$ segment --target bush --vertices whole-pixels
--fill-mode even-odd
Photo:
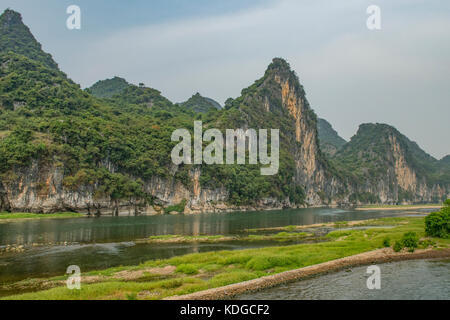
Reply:
[[[396,252],[400,252],[404,247],[402,241],[396,241],[393,247],[393,250]]]
[[[390,247],[390,239],[391,238],[387,237],[383,239],[383,247]]]
[[[419,239],[416,233],[414,232],[408,232],[403,235],[402,242],[403,247],[404,247],[408,248],[410,252],[414,252],[414,250],[418,247]]]
[[[429,236],[443,238],[450,238],[450,206],[446,205],[441,211],[432,213],[425,218],[425,230],[427,235]],[[447,198],[445,205],[449,200]]]

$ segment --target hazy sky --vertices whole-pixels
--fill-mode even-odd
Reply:
[[[51,53],[63,71],[85,88],[98,80],[120,75],[133,83],[142,82],[157,89],[174,102],[184,101],[197,91],[222,103],[229,97],[237,97],[242,89],[261,77],[273,57],[279,56],[287,59],[299,76],[311,105],[318,115],[328,120],[346,140],[355,134],[360,123],[379,122],[393,125],[429,153],[438,158],[450,153],[449,141],[450,135],[450,1],[442,0],[279,0],[121,0],[0,0],[0,11],[9,7],[22,13],[24,20],[47,52]],[[65,23],[67,18],[66,7],[72,4],[80,5],[82,13],[82,30],[67,30]],[[366,9],[371,3],[381,7],[382,30],[371,31],[366,28]]]

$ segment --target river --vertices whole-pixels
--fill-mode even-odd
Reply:
[[[42,219],[0,223],[0,246],[13,245],[24,245],[27,249],[21,253],[4,253],[0,255],[0,295],[2,295],[2,285],[30,278],[55,276],[64,274],[68,265],[78,265],[83,272],[123,265],[134,265],[152,259],[161,259],[191,253],[221,250],[235,250],[273,245],[271,241],[261,242],[238,241],[218,243],[150,244],[138,244],[134,240],[156,235],[172,234],[185,235],[238,235],[246,233],[245,229],[258,228],[279,227],[291,225],[306,225],[338,221],[360,220],[373,218],[408,215],[408,211],[360,211],[325,208],[310,208],[291,210],[255,212],[243,212],[188,215],[177,215],[113,217],[62,219]]]
[[[370,275],[366,273],[367,267],[358,267],[305,280],[282,285],[258,292],[241,295],[236,299],[249,300],[343,300],[450,300],[450,260],[416,260],[414,261],[403,261],[383,264],[379,264],[380,270],[381,288],[369,290],[366,283]]]

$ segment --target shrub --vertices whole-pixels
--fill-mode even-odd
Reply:
[[[414,250],[418,247],[419,239],[416,233],[414,232],[408,232],[404,234],[402,240],[403,247],[404,247],[408,248],[410,252],[414,252]]]
[[[438,212],[434,212],[428,215],[425,219],[425,230],[427,235],[430,236],[442,238],[450,238],[450,206],[447,205],[447,202],[450,202],[448,198],[445,203],[446,206]]]
[[[391,238],[387,237],[383,239],[383,247],[390,247],[390,239]]]
[[[186,198],[185,200],[184,198],[180,203],[175,205],[169,206],[166,208],[164,210],[165,213],[175,212],[182,213],[184,212],[187,202]]]
[[[130,294],[126,294],[127,301],[128,300],[137,300],[137,293],[128,293]]]
[[[393,250],[396,252],[400,252],[404,247],[402,241],[396,241],[393,247]]]

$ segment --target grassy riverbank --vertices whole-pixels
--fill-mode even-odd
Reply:
[[[140,239],[135,242],[137,243],[176,243],[212,243],[234,241],[274,241],[285,242],[305,239],[308,237],[313,237],[315,234],[303,232],[279,232],[272,234],[260,234],[240,236],[216,235],[199,235],[195,236],[177,235],[168,235],[152,236],[146,239]]]
[[[389,209],[398,210],[402,210],[423,209],[438,209],[442,208],[443,204],[439,204],[435,203],[437,204],[425,204],[405,205],[368,205],[355,208],[355,210],[384,210]]]
[[[28,213],[14,213],[0,212],[0,223],[2,222],[6,222],[19,220],[38,219],[44,219],[67,218],[71,218],[84,217],[85,215],[78,213],[67,212],[57,213],[46,214]]]
[[[341,230],[337,229],[326,236],[327,242],[261,248],[236,251],[224,251],[192,254],[163,260],[149,261],[136,266],[119,267],[93,272],[83,273],[81,290],[68,290],[65,286],[65,277],[46,279],[27,280],[16,284],[11,287],[34,289],[39,291],[15,296],[6,297],[6,299],[160,299],[178,295],[182,295],[258,278],[354,255],[384,247],[385,240],[389,238],[391,245],[407,232],[416,232],[420,239],[419,248],[432,248],[436,250],[450,247],[450,239],[425,238],[423,217],[403,217],[399,218],[388,218],[366,221],[366,225],[376,225],[377,228]]]

